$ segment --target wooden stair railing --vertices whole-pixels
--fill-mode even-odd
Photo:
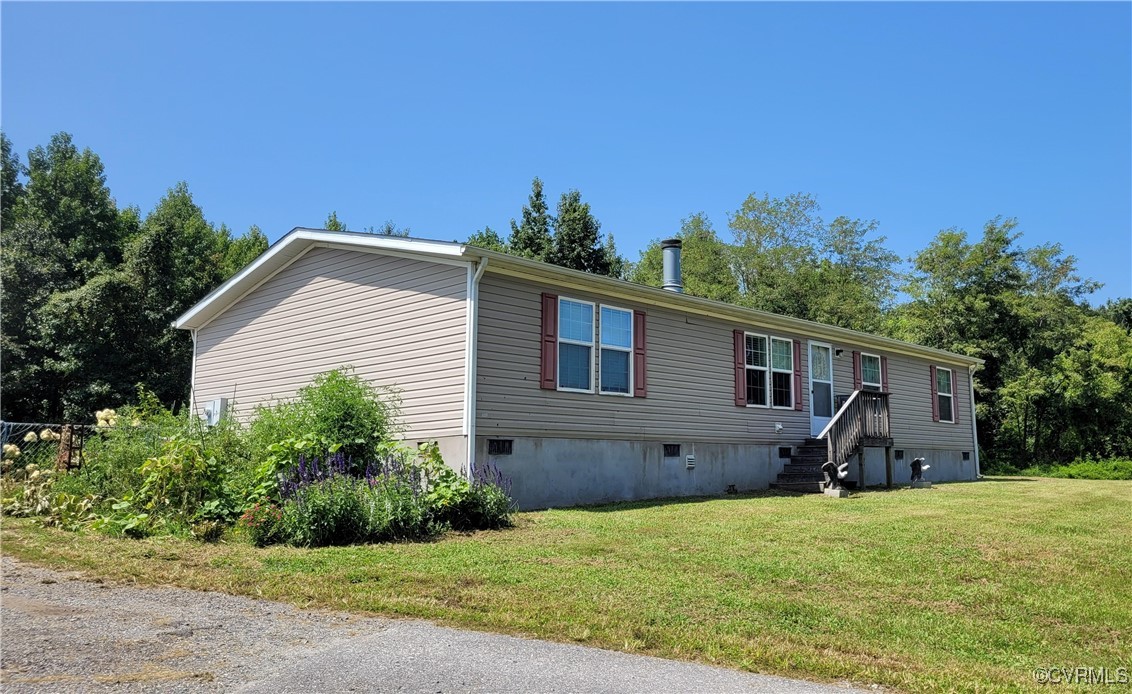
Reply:
[[[866,440],[883,441],[886,446],[891,446],[891,434],[889,412],[889,394],[885,392],[857,390],[851,394],[817,438],[826,440],[829,460],[837,466],[844,464],[854,452],[858,452]]]

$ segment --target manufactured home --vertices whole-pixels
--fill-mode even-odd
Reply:
[[[512,479],[512,493],[522,509],[763,489],[818,491],[822,461],[850,462],[850,481],[872,485],[907,482],[912,459],[926,457],[934,481],[975,480],[979,474],[972,377],[981,360],[900,341],[686,295],[681,291],[679,241],[664,242],[665,287],[656,288],[589,274],[457,243],[297,228],[180,317],[174,325],[193,333],[192,398],[195,411],[214,418],[229,406],[234,417],[247,416],[255,405],[291,397],[317,374],[348,364],[373,384],[395,388],[401,396],[406,441],[437,441],[448,464],[463,471],[491,462]]]

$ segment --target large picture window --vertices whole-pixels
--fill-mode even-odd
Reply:
[[[558,304],[558,390],[593,392],[594,304],[587,302],[562,298]]]
[[[951,369],[936,367],[936,394],[939,417],[939,421],[943,422],[954,423],[955,419],[954,407],[953,376]]]
[[[632,311],[602,305],[600,311],[600,393],[607,394],[632,395],[633,315]]]
[[[793,341],[771,337],[772,405],[777,408],[794,408],[793,391],[794,372],[793,353]]]

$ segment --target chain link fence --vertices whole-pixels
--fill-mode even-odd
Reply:
[[[0,442],[3,446],[3,466],[5,471],[15,468],[21,468],[33,463],[44,469],[66,470],[76,468],[80,465],[83,451],[96,429],[93,425],[77,424],[10,422],[0,421]]]

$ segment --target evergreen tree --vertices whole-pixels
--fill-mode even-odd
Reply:
[[[551,221],[543,191],[543,182],[537,177],[532,180],[532,188],[527,205],[522,208],[522,222],[517,224],[513,218],[511,222],[511,233],[508,246],[512,254],[541,261],[549,261],[553,245],[551,230]]]
[[[346,231],[348,230],[345,224],[339,220],[336,214],[336,211],[332,211],[328,216],[324,224],[324,229],[331,231]]]
[[[572,190],[562,194],[558,205],[553,243],[549,260],[556,265],[601,275],[610,275],[611,265],[601,244],[600,224],[591,213],[589,204],[581,202],[580,191]]]

